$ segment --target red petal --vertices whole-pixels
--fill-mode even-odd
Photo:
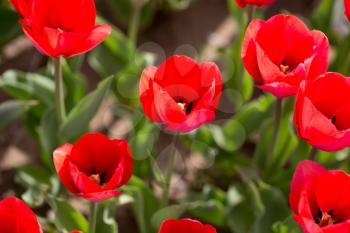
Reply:
[[[276,65],[271,61],[266,53],[262,50],[258,44],[256,46],[257,58],[258,66],[264,83],[268,84],[270,83],[277,82],[284,78],[284,75]]]
[[[73,147],[74,146],[70,144],[66,144],[56,149],[53,154],[53,159],[54,163],[57,173],[61,180],[68,190],[69,190],[74,193],[75,193],[79,192],[72,180],[70,175],[69,164],[68,166],[69,162],[66,157],[70,154]]]
[[[316,109],[323,113],[327,118],[332,118],[336,111],[346,102],[350,99],[350,97],[348,94],[350,91],[350,79],[346,78],[340,74],[336,73],[327,73],[308,83],[306,87],[305,94],[309,97]]]
[[[175,131],[184,132],[184,133],[189,132],[195,129],[208,122],[212,122],[215,118],[215,114],[213,111],[206,109],[202,109],[200,110],[194,111],[189,115],[186,118],[181,124],[170,124],[167,128],[167,130]]]
[[[286,16],[286,25],[287,47],[285,61],[288,65],[294,68],[295,67],[304,62],[305,59],[309,58],[312,54],[314,44],[314,40],[311,33],[303,21],[296,17],[291,15]]]
[[[286,50],[287,38],[286,27],[289,16],[284,15],[280,14],[270,18],[261,28],[257,34],[256,41],[274,64],[281,64],[285,58]]]
[[[1,232],[25,233],[42,233],[40,225],[36,218],[35,214],[32,211],[24,202],[19,199],[15,197],[10,197],[0,201],[0,222]]]
[[[208,92],[208,89],[212,88],[212,87],[214,83],[215,88],[215,92],[213,100],[211,104],[212,109],[215,111],[219,103],[222,91],[222,78],[221,73],[218,67],[215,63],[209,62],[204,62],[199,65],[201,70],[202,90],[200,91],[200,95],[206,95],[204,94]]]
[[[350,219],[350,214],[348,210],[350,202],[349,200],[350,188],[350,176],[346,173],[342,171],[338,171],[334,170],[335,171],[329,171],[321,174],[317,180],[315,186],[315,190],[317,201],[322,212],[328,212],[332,210],[335,218],[344,219]]]
[[[301,192],[307,183],[311,182],[321,175],[322,173],[328,171],[320,165],[312,161],[307,160],[303,160],[305,161],[300,162],[297,167],[294,173],[291,184],[289,200],[291,208],[295,213],[298,213],[298,209]]]
[[[32,2],[34,0],[9,0],[9,1],[19,14],[25,19],[30,17],[31,16]]]
[[[107,190],[109,191],[105,191],[93,193],[83,193],[79,195],[81,197],[88,200],[95,202],[101,202],[113,197],[114,197],[121,194],[121,192],[113,190]]]
[[[84,42],[78,47],[70,54],[65,54],[65,57],[70,57],[85,53],[93,49],[105,40],[110,34],[112,30],[112,28],[108,25],[105,24],[101,25],[97,25],[90,33]]]
[[[327,36],[323,33],[319,31],[315,30],[311,31],[311,33],[314,40],[315,47],[313,53],[317,55],[315,57],[312,63],[310,69],[308,73],[308,79],[314,79],[318,77],[319,75],[323,74],[327,71],[328,67],[329,47],[330,47],[329,42]]]
[[[298,222],[302,229],[304,233],[324,233],[323,229],[317,224],[315,222],[313,219],[304,218],[300,216],[295,216],[294,219]]]
[[[133,164],[130,147],[128,145],[126,140],[113,140],[113,144],[114,143],[116,148],[116,152],[121,158],[120,157],[120,162],[117,167],[114,168],[114,172],[112,177],[110,178],[108,182],[103,188],[103,190],[108,190],[115,189],[123,185],[131,178],[132,174]]]
[[[157,84],[173,98],[177,97],[181,97],[185,99],[189,102],[199,97],[202,89],[202,85],[201,72],[199,65],[195,61],[190,58],[186,56],[179,56],[175,55],[167,59],[159,68],[155,75],[154,80]]]
[[[177,232],[186,233],[216,233],[216,229],[213,227],[209,225],[203,224],[198,221],[189,219],[184,219],[178,220],[170,219],[163,222],[160,228],[159,233],[179,233]]]
[[[329,225],[323,228],[323,233],[349,233],[350,231],[350,220],[339,223],[330,225]]]
[[[114,169],[120,162],[120,156],[112,140],[103,135],[99,133],[89,133],[82,136],[74,146],[70,155],[69,158],[70,161],[79,168],[79,170],[86,174],[91,175],[93,168],[97,174],[112,170],[113,172],[112,174],[105,174],[110,177],[111,177],[114,172]]]
[[[68,163],[70,171],[70,174],[71,178],[75,186],[79,191],[77,194],[79,195],[83,195],[85,194],[101,192],[103,191],[101,187],[96,183],[93,181],[86,175],[82,172],[81,172],[77,166],[70,162]]]
[[[271,93],[277,97],[278,98],[284,98],[295,95],[295,94],[297,91],[297,87],[294,86],[287,83],[281,82],[276,82],[268,84],[257,86],[257,87],[261,89]]]
[[[262,27],[265,23],[264,21],[260,20],[253,20],[249,25],[246,31],[244,39],[242,46],[242,50],[241,55],[244,65],[249,74],[257,81],[259,82],[263,82],[260,72],[258,68],[258,65],[256,57],[256,43],[255,38],[257,34]]]
[[[154,102],[153,84],[153,80],[154,76],[157,71],[157,67],[151,66],[143,70],[140,81],[139,88],[140,100],[145,114],[154,122],[159,122],[162,120],[160,120],[155,107]]]
[[[161,120],[166,124],[170,125],[182,123],[185,119],[186,116],[184,112],[181,108],[168,93],[161,89],[158,85],[154,83],[155,100],[155,104],[157,112]]]

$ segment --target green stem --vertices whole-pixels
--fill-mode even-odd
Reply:
[[[277,142],[277,140],[279,132],[281,119],[282,111],[282,100],[281,98],[277,98],[276,103],[275,113],[274,124],[274,129],[272,137],[272,141],[271,148],[272,148],[271,152],[271,156],[273,156],[274,155]]]
[[[141,4],[136,1],[132,1],[133,3],[133,12],[131,21],[129,25],[128,34],[129,40],[133,49],[136,48],[137,43],[139,26],[140,22],[141,10],[143,4]]]
[[[178,138],[177,134],[175,134],[172,141],[173,151],[171,152],[168,164],[167,171],[163,188],[162,207],[166,207],[169,203],[169,194],[172,176],[173,174],[175,161],[176,155],[176,147]]]
[[[316,147],[312,147],[311,151],[310,152],[310,160],[316,161],[314,160],[316,160],[317,152],[318,154],[318,149]]]
[[[89,225],[89,233],[95,233],[96,229],[96,220],[97,216],[98,204],[97,202],[90,202]]]
[[[251,6],[248,6],[247,11],[247,27],[254,18],[255,13],[256,9],[257,8],[253,5],[249,5]]]
[[[60,55],[56,61],[55,59],[55,84],[56,104],[56,108],[58,120],[60,124],[64,121],[66,115],[65,108],[64,95],[63,84],[62,73],[61,58]]]

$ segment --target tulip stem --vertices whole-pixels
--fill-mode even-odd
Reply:
[[[89,233],[95,233],[96,229],[96,220],[97,216],[98,204],[97,202],[90,202],[89,225]]]
[[[176,133],[173,137],[172,144],[171,142],[172,148],[172,150],[170,154],[167,170],[164,183],[163,186],[163,194],[161,206],[164,207],[166,207],[169,203],[169,196],[171,181],[173,173],[176,155],[176,147],[178,139],[178,135]]]
[[[130,22],[128,31],[128,35],[130,43],[131,43],[132,49],[136,49],[135,48],[137,44],[138,32],[139,28],[140,20],[142,5],[144,5],[136,1],[132,1],[133,5],[133,10],[131,22]]]
[[[311,151],[310,152],[310,160],[316,161],[314,160],[316,160],[317,152],[318,154],[318,149],[316,147],[312,147]]]
[[[273,156],[274,155],[277,142],[277,140],[279,132],[281,119],[282,111],[282,100],[281,98],[277,98],[276,103],[275,113],[274,124],[274,129],[272,137],[272,147],[271,145],[272,151],[271,156]]]
[[[64,92],[63,88],[62,69],[61,60],[62,60],[60,56],[55,61],[55,84],[56,104],[56,109],[57,113],[58,121],[60,124],[64,121],[66,115],[65,108]]]
[[[256,9],[257,8],[253,5],[249,6],[248,5],[247,14],[247,27],[254,18],[255,13]]]

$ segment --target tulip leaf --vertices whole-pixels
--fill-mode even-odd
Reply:
[[[9,95],[15,98],[22,100],[30,100],[34,99],[38,100],[42,103],[44,103],[48,106],[52,106],[54,103],[54,82],[50,78],[43,76],[39,74],[31,73],[24,73],[11,70],[5,72],[2,76],[0,80],[0,88],[4,91]]]
[[[174,205],[166,207],[157,211],[152,217],[151,221],[154,228],[159,229],[160,226],[165,220],[170,219],[177,219],[182,215],[184,214],[186,210],[190,207],[190,204],[181,204],[179,205]]]
[[[160,203],[153,193],[153,191],[140,179],[135,176],[133,176],[130,180],[127,186],[124,187],[125,193],[129,194],[133,199],[133,206],[134,212],[139,229],[140,233],[155,233],[158,229],[153,228],[151,223],[151,219],[154,213],[159,209]]]
[[[114,77],[112,76],[107,78],[101,82],[98,86],[96,90],[95,90],[80,101],[71,111],[63,123],[60,129],[61,135],[65,138],[72,139],[79,136],[88,130],[89,124],[91,120],[98,110],[104,98],[108,93],[112,82]]]
[[[28,110],[33,106],[36,105],[36,101],[25,101],[9,100],[0,104],[0,120],[1,118],[0,125],[0,130],[2,130],[6,127],[11,123],[19,118]]]
[[[79,230],[83,232],[87,232],[88,230],[88,223],[84,216],[77,211],[65,201],[54,197],[49,196],[48,199],[48,203],[53,211],[55,215],[55,219],[54,221],[57,228],[63,231],[66,231]]]
[[[18,22],[18,15],[15,11],[2,7],[0,7],[0,19],[1,17],[0,26],[0,36],[1,34],[0,41],[0,49],[9,42],[13,39],[20,35],[22,33],[20,25]]]
[[[115,206],[113,205],[115,201],[114,199],[110,199],[106,201],[99,204],[97,213],[96,232],[111,233],[118,233],[118,229],[117,224],[114,218],[115,214]]]
[[[47,110],[44,114],[41,119],[40,125],[38,129],[39,138],[40,144],[42,148],[41,158],[42,162],[44,162],[46,166],[51,167],[52,167],[53,163],[52,162],[52,153],[55,148],[59,146],[59,140],[58,136],[57,127],[58,123],[56,110],[53,108]]]

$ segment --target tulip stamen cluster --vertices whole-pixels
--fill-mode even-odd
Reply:
[[[94,168],[94,172],[93,170],[92,175],[88,176],[90,177],[88,178],[97,184],[102,187],[104,187],[104,186],[108,181],[106,179],[106,173],[105,171],[100,174],[96,173]]]
[[[320,227],[324,227],[329,225],[336,224],[341,222],[343,221],[339,219],[337,220],[335,219],[333,214],[333,210],[331,210],[328,212],[322,212],[319,208],[318,210],[316,218],[315,216],[314,219],[315,223],[319,225]]]
[[[181,109],[182,110],[183,110],[186,115],[190,114],[193,108],[193,101],[192,101],[188,103],[185,102],[183,98],[181,98],[177,101],[176,101],[178,105]]]
[[[290,68],[288,65],[282,64],[281,63],[280,67],[279,67],[281,72],[285,74],[287,74],[289,72]]]

